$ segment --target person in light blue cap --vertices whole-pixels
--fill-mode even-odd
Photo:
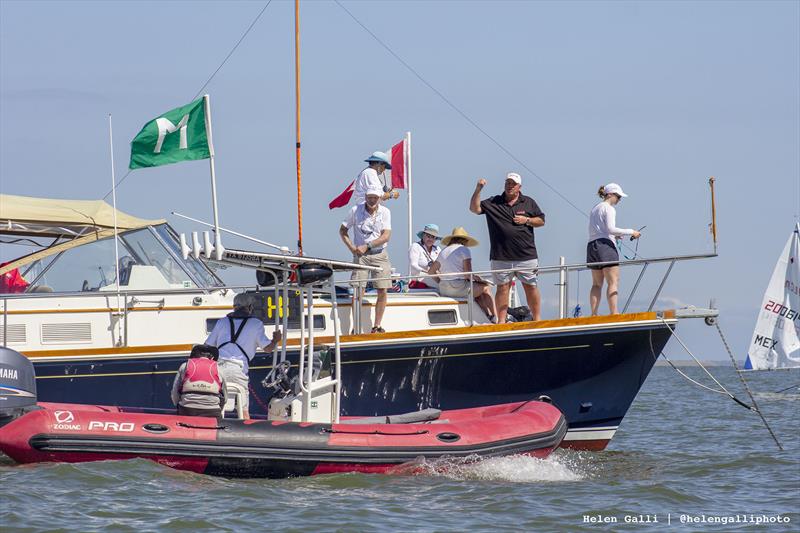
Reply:
[[[376,187],[384,191],[381,200],[385,200],[399,197],[399,192],[393,190],[385,184],[385,179],[380,178],[386,171],[391,169],[391,164],[389,158],[385,152],[376,151],[364,160],[369,166],[363,170],[361,172],[355,181],[354,192],[355,204],[358,205],[364,203],[367,189]]]
[[[430,267],[439,255],[441,249],[436,243],[440,238],[438,225],[434,224],[426,224],[422,230],[417,233],[419,241],[412,244],[409,250],[409,276],[416,276],[422,274],[427,274]],[[435,279],[429,276],[421,276],[409,282],[409,288],[416,289],[436,288],[438,285]]]

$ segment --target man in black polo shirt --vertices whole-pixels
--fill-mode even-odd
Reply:
[[[509,173],[506,178],[504,193],[481,201],[480,194],[486,183],[485,179],[479,179],[470,202],[470,211],[476,214],[485,214],[490,238],[490,257],[492,270],[506,270],[515,269],[515,272],[496,273],[494,277],[497,285],[495,299],[499,324],[505,323],[508,308],[510,287],[515,274],[521,281],[526,295],[526,299],[534,320],[540,320],[540,293],[537,286],[538,256],[535,244],[533,228],[544,226],[546,217],[533,199],[521,193],[521,176],[516,173]]]

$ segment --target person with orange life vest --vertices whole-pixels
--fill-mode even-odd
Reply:
[[[249,363],[254,357],[257,349],[260,348],[270,353],[282,338],[281,330],[276,329],[271,340],[265,335],[265,325],[258,317],[252,316],[254,307],[253,296],[242,292],[234,297],[234,311],[224,318],[217,321],[214,327],[206,340],[206,344],[218,347],[219,351],[219,366],[220,372],[230,386],[238,391],[244,414],[244,419],[249,419]]]
[[[179,415],[188,416],[205,416],[221,418],[224,405],[227,400],[227,392],[225,379],[220,373],[217,363],[220,351],[215,347],[204,344],[193,346],[188,360],[180,366],[174,380],[171,395],[173,403],[177,406]]]

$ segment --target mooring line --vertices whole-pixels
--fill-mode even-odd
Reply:
[[[743,384],[752,401],[752,405],[749,405],[739,399],[724,387],[706,368],[694,355],[691,351],[676,333],[669,326],[665,320],[661,318],[665,328],[670,329],[672,335],[700,368],[719,386],[721,390],[716,390],[700,383],[690,377],[680,370],[661,352],[661,356],[669,363],[672,368],[689,381],[709,391],[727,395],[731,400],[745,408],[758,414],[780,451],[785,450],[757,405],[752,393],[738,368],[738,366],[717,322],[715,324],[725,347]],[[650,343],[651,353],[655,359],[658,359],[652,344],[652,330],[650,333]]]
[[[719,334],[725,348],[742,383],[752,402],[754,409],[760,416],[765,426],[781,451],[783,451],[783,448],[758,406],[754,397],[740,369],[719,325],[717,320],[714,324]]]

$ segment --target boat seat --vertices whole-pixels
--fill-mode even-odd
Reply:
[[[350,424],[354,425],[365,424],[407,424],[433,421],[438,419],[441,414],[441,410],[432,408],[395,415],[360,418],[342,420],[340,424]]]
[[[223,409],[223,417],[230,412],[235,412],[237,419],[244,419],[244,406],[243,399],[245,394],[249,393],[240,386],[236,384],[227,384],[227,400]]]

